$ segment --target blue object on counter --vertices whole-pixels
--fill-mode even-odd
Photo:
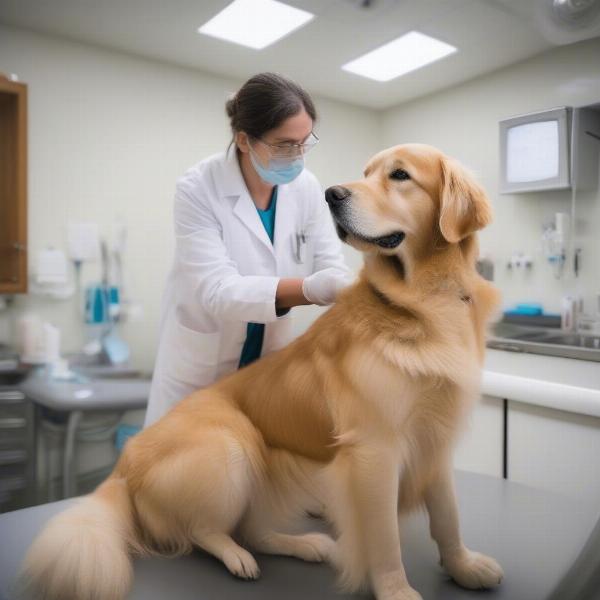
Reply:
[[[91,285],[86,288],[85,313],[85,322],[88,324],[94,324],[105,323],[109,321],[109,292],[103,285]]]
[[[130,437],[132,437],[141,431],[142,427],[140,426],[122,424],[118,426],[116,431],[115,446],[119,452],[122,452],[123,448]]]
[[[109,359],[111,364],[116,365],[125,363],[130,357],[130,350],[128,345],[118,334],[114,328],[107,334],[106,334],[102,340],[102,346]]]
[[[504,311],[504,314],[509,315],[543,315],[543,309],[541,304],[533,303],[520,303],[516,305],[516,308],[510,310]]]

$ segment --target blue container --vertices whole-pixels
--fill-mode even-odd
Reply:
[[[85,322],[88,324],[97,324],[109,322],[109,294],[107,289],[101,285],[94,285],[86,287],[85,318]]]
[[[543,309],[541,304],[533,303],[518,303],[515,309],[508,310],[503,313],[509,315],[520,315],[535,316],[543,314]]]
[[[120,453],[123,449],[128,439],[132,437],[141,431],[142,427],[140,426],[122,424],[117,427],[115,441],[115,446]]]

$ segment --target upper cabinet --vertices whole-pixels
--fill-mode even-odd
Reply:
[[[11,80],[0,73],[0,294],[27,293],[27,85]]]

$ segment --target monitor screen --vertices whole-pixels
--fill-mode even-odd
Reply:
[[[557,119],[549,120],[526,123],[510,127],[507,132],[506,151],[506,178],[508,183],[521,183],[539,181],[559,177],[559,123]]]

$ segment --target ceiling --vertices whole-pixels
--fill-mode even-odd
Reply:
[[[461,82],[527,58],[552,47],[535,25],[533,0],[372,0],[370,8],[362,8],[363,0],[283,0],[288,4],[310,11],[317,16],[311,22],[263,50],[254,50],[199,34],[195,31],[228,4],[229,0],[53,0],[1,0],[0,5],[0,23],[34,30],[192,68],[222,76],[243,80],[260,71],[275,71],[293,78],[315,94],[375,109],[383,109]],[[341,65],[413,29],[457,46],[458,52],[435,63],[386,83],[369,80],[341,70]]]

